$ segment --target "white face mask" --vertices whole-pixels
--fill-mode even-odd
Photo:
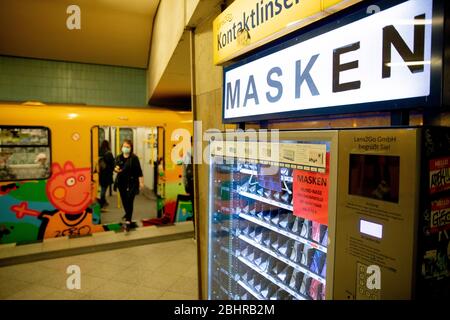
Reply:
[[[122,152],[125,154],[130,154],[131,150],[131,148],[127,147],[122,147]]]

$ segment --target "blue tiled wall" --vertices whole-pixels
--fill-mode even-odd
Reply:
[[[0,101],[15,101],[20,102],[32,100],[47,103],[62,103],[112,106],[147,106],[146,95],[146,70],[134,68],[53,61],[0,56]]]

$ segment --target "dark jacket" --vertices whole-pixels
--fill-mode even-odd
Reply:
[[[113,182],[113,173],[115,162],[114,158],[111,152],[107,151],[100,157],[99,162],[99,181],[101,186],[106,187],[112,184]]]
[[[139,192],[139,177],[143,177],[142,170],[140,164],[139,159],[135,154],[131,154],[127,159],[121,153],[116,159],[116,166],[119,166],[122,171],[117,175],[117,184],[119,189],[124,190],[138,194]]]

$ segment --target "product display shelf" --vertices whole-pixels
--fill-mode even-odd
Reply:
[[[240,234],[239,238],[249,244],[270,255],[288,265],[299,271],[324,284],[326,283],[326,280],[320,276],[314,273],[300,265],[283,256],[264,246],[245,236],[241,235]]]
[[[265,300],[263,299],[265,298],[260,295],[249,286],[246,284],[241,280],[237,281],[238,284],[254,297],[259,300]]]
[[[239,256],[238,258],[241,262],[249,267],[267,279],[280,288],[284,290],[294,297],[298,300],[309,300],[290,288],[286,285],[271,275],[266,272],[261,271],[258,267],[253,264],[243,257]]]
[[[247,169],[243,168],[242,170],[241,168],[239,172],[245,174],[253,175],[257,176],[258,174],[256,170]],[[293,182],[293,178],[290,176],[283,176],[282,174],[281,179],[282,181],[291,182]]]
[[[288,237],[294,240],[310,246],[325,253],[327,253],[327,248],[313,241],[311,241],[300,236],[294,234],[290,232],[273,225],[267,222],[252,216],[244,213],[241,213],[238,215],[242,218],[246,220],[257,224],[271,230]]]
[[[270,199],[251,193],[244,191],[241,190],[237,192],[242,196],[268,204],[284,209],[291,211],[293,211],[293,206],[291,205],[280,202]]]

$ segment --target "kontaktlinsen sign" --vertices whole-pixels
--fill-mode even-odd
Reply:
[[[264,44],[323,18],[333,13],[343,9],[362,0],[235,0],[213,21],[213,36],[214,64],[220,64],[225,62]]]
[[[250,62],[234,64],[224,70],[223,113],[224,121],[229,122],[253,119],[281,118],[285,115],[315,114],[320,109],[324,114],[324,108],[332,107],[334,114],[339,113],[339,107],[393,100],[422,97],[426,97],[430,94],[432,17],[433,0],[409,0],[335,29],[284,48],[256,59],[249,58]]]

